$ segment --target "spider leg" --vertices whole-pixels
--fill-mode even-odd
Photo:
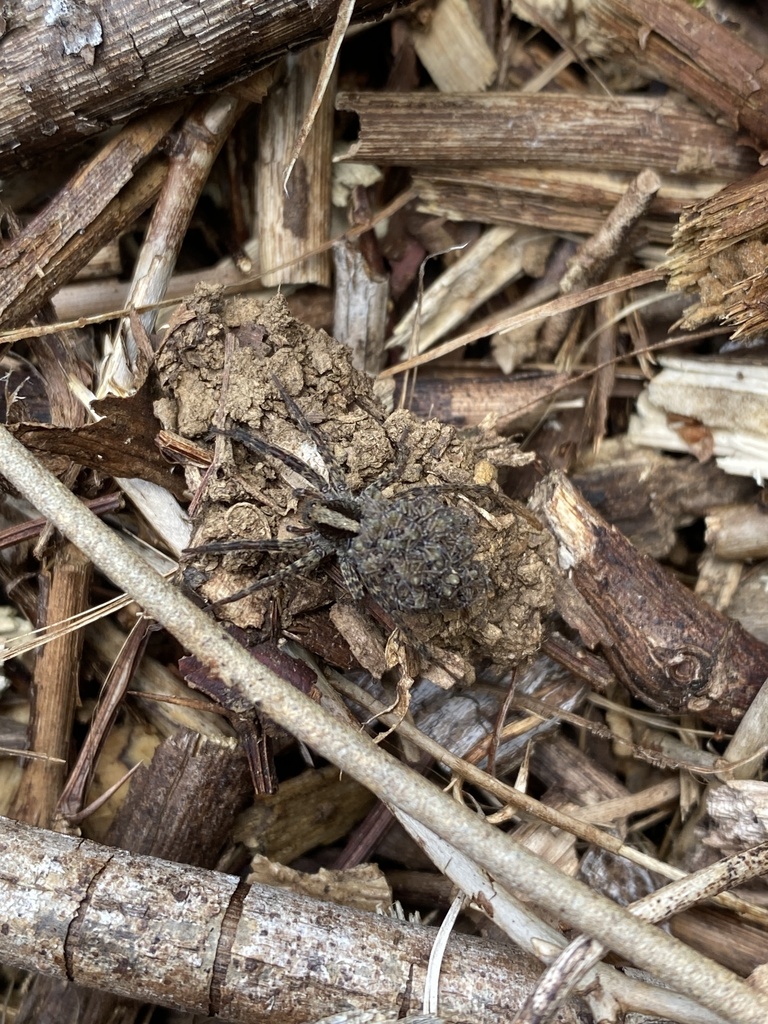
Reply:
[[[228,541],[216,541],[185,549],[181,554],[192,555],[214,553],[222,553],[253,550],[268,552],[289,552],[295,550],[306,549],[306,541],[302,539],[254,539],[250,540],[241,538]]]
[[[353,602],[362,602],[365,592],[362,583],[354,566],[348,556],[344,551],[337,554],[337,563],[345,586]]]
[[[279,392],[284,404],[294,420],[313,441],[326,467],[330,485],[335,492],[342,495],[349,495],[349,488],[343,474],[337,465],[325,438],[316,427],[311,424],[302,410],[285,389],[282,383],[277,376],[272,375],[272,380]]]
[[[308,513],[308,521],[319,524],[331,527],[337,530],[352,534],[356,534],[360,532],[360,525],[357,521],[342,513],[327,507],[318,502]]]
[[[409,431],[407,425],[401,433],[399,438],[395,446],[395,460],[391,468],[380,476],[373,482],[373,486],[378,490],[382,490],[388,486],[401,478],[407,464],[409,450],[406,445],[406,441]]]
[[[327,487],[327,483],[317,471],[297,456],[273,444],[242,428],[235,427],[226,429],[213,428],[213,433],[229,437],[261,456],[267,455],[277,459],[289,468],[310,482],[317,491],[324,491]]]
[[[308,569],[316,567],[329,553],[324,549],[313,549],[295,560],[288,565],[262,578],[234,593],[211,603],[210,607],[216,607],[239,600],[262,589],[268,588],[289,577]]]

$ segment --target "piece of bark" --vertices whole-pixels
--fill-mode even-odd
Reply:
[[[203,9],[174,1],[156,8],[124,0],[109,0],[93,10],[81,4],[77,9],[99,25],[100,40],[95,43],[95,63],[84,58],[68,40],[64,17],[51,16],[33,0],[22,0],[8,19],[0,56],[0,109],[4,110],[0,131],[0,174],[24,167],[43,152],[66,147],[122,120],[132,112],[191,93],[221,87],[247,77],[285,53],[308,45],[329,34],[336,17],[338,0],[289,0],[277,9],[271,0],[249,0],[243,3],[221,1]],[[369,20],[391,10],[391,4],[382,0],[359,0],[355,8],[355,20]]]
[[[700,950],[744,977],[766,962],[766,950],[768,946],[768,935],[765,929],[746,921],[740,921],[733,914],[716,907],[705,905],[672,918],[669,924],[670,932],[695,949]]]
[[[707,517],[705,540],[719,558],[742,561],[768,558],[768,514],[763,505],[749,504],[729,505],[713,509]]]
[[[568,167],[462,167],[441,165],[421,169],[414,175],[413,186],[418,195],[418,207],[422,212],[489,224],[524,224],[549,230],[590,235],[597,231],[626,188],[631,175],[605,171],[598,165],[591,170],[573,170]],[[686,207],[706,199],[727,183],[722,174],[709,177],[703,172],[695,177],[661,175],[662,185],[640,222],[649,242],[669,246],[678,220]]]
[[[537,324],[531,323],[518,328],[506,331],[502,330],[495,330],[491,338],[491,347],[494,359],[506,375],[510,375],[525,363],[536,360],[538,352],[538,337],[541,327]],[[546,264],[535,285],[524,290],[514,307],[518,309],[532,308],[541,303],[551,299],[558,294],[561,280],[571,259],[577,251],[577,245],[574,240],[560,239],[553,246]],[[512,312],[512,306],[506,312]]]
[[[129,997],[248,1024],[269,1024],[276,1019],[293,1024],[346,1010],[393,1007],[406,1014],[415,1000],[420,1007],[427,964],[436,933],[433,929],[320,902],[267,886],[243,884],[235,877],[140,856],[0,819],[0,901],[9,927],[0,931],[0,960],[11,966],[35,970]],[[539,972],[536,961],[510,947],[454,934],[449,941],[440,976],[441,1012],[447,1017],[483,1024],[507,1021]],[[557,1024],[576,1024],[570,1007],[556,1017]]]
[[[718,850],[721,855],[728,855],[768,841],[768,783],[759,779],[734,779],[710,790],[707,796],[707,811],[713,827],[706,838],[707,844]]]
[[[533,504],[558,540],[560,565],[569,569],[569,578],[602,625],[601,650],[620,680],[633,694],[658,711],[666,714],[697,713],[706,721],[728,729],[739,721],[768,674],[768,647],[746,632],[739,624],[712,610],[652,559],[636,550],[619,532],[600,518],[562,473],[554,472],[539,488]]]
[[[99,211],[92,206],[96,198],[88,192],[87,197],[88,215],[94,218],[60,247],[51,252],[49,259],[41,254],[41,266],[46,270],[42,276],[33,271],[28,273],[24,289],[5,310],[4,321],[6,325],[21,324],[62,288],[69,284],[83,266],[91,260],[91,254],[107,240],[115,238],[142,215],[156,199],[166,178],[167,168],[165,161],[157,157],[148,161],[136,171],[133,177],[112,200]],[[73,312],[72,320],[88,314],[79,301]],[[64,194],[60,193],[59,198],[64,202]],[[114,310],[115,302],[108,307]],[[69,202],[75,198],[70,194]],[[76,289],[85,285],[74,285]]]
[[[412,870],[391,870],[387,872],[387,880],[392,888],[394,898],[404,905],[447,911],[460,891],[447,879],[433,871],[410,869]]]
[[[392,903],[392,894],[381,868],[374,864],[362,864],[339,870],[330,870],[322,867],[311,873],[300,871],[257,854],[252,860],[247,880],[250,884],[255,882],[286,889],[320,900],[374,913],[386,914]]]
[[[395,326],[386,347],[403,346],[410,355],[420,354],[456,327],[489,298],[523,275],[542,271],[554,239],[528,229],[491,227],[469,247],[425,290],[422,298],[414,304]]]
[[[713,607],[739,620],[746,629],[761,640],[765,639],[760,630],[755,630],[752,623],[745,622],[742,616],[734,613],[730,610],[730,604],[738,589],[744,568],[743,563],[720,558],[708,547],[698,560],[699,573],[695,588],[696,593]]]
[[[762,562],[743,575],[728,604],[728,614],[739,620],[751,632],[764,642],[768,642],[768,578],[766,574],[766,563]]]
[[[764,55],[732,32],[726,24],[719,24],[683,0],[595,0],[584,6],[586,21],[583,34],[591,53],[611,54],[641,69],[654,79],[658,78],[702,105],[723,115],[728,123],[751,134],[761,146],[768,143],[768,69]]]
[[[323,66],[324,48],[320,46],[286,57],[262,106],[259,123],[259,149],[257,179],[257,211],[256,232],[259,242],[259,267],[263,285],[312,284],[328,287],[331,282],[331,256],[326,247],[330,233],[331,199],[331,170],[333,143],[333,90],[329,89],[318,108],[308,135],[286,181],[285,176],[291,162],[295,145],[310,107],[316,82]]]
[[[190,730],[180,730],[177,734],[160,744],[150,764],[141,766],[132,778],[128,796],[110,828],[107,838],[108,844],[135,853],[202,867],[213,867],[224,845],[228,841],[235,819],[251,793],[250,780],[244,755],[235,739],[204,737]]]
[[[686,310],[680,326],[690,330],[710,321],[722,321],[736,328],[733,337],[756,335],[764,332],[766,326],[764,269],[766,258],[765,234],[768,223],[766,196],[768,189],[768,170],[762,170],[744,180],[734,182],[712,196],[699,202],[682,213],[667,260],[670,288],[699,292],[699,300]]]
[[[636,174],[650,166],[659,174],[692,175],[699,173],[734,175],[756,169],[756,158],[738,143],[734,131],[714,125],[711,119],[667,100],[634,96],[611,99],[573,95],[499,93],[459,95],[421,93],[351,92],[337,95],[337,109],[354,111],[360,119],[360,136],[343,155],[343,160],[366,161],[387,165],[421,167],[435,165],[437,151],[440,165],[512,165],[535,161],[536,167],[586,168]]]
[[[718,466],[727,472],[760,480],[768,476],[768,367],[757,359],[746,362],[718,358],[684,357],[660,357],[661,371],[654,376],[639,399],[627,433],[632,443],[673,451],[690,453],[703,460],[714,457]]]
[[[538,658],[515,680],[515,696],[535,698],[540,709],[545,706],[552,709],[551,717],[517,707],[504,718],[509,728],[507,736],[499,725],[499,716],[504,694],[484,686],[459,694],[443,691],[429,681],[418,682],[410,692],[409,714],[422,734],[469,762],[484,767],[492,754],[494,770],[499,776],[510,771],[523,759],[530,744],[552,733],[556,726],[555,710],[572,711],[578,709],[584,691],[580,682],[547,658]],[[368,679],[365,687],[378,699],[391,706],[391,693],[374,679]],[[335,683],[344,691],[341,681]]]
[[[75,629],[40,648],[35,668],[30,729],[30,749],[54,760],[33,759],[24,761],[22,779],[12,805],[11,814],[31,824],[49,826],[64,781],[76,705],[79,700],[78,684],[83,635],[82,629]],[[56,552],[51,569],[46,615],[48,625],[65,620],[84,611],[88,606],[91,572],[91,562],[73,545],[67,544]]]
[[[108,230],[114,230],[116,221],[125,227],[125,213],[132,214],[156,192],[158,168],[148,170],[123,202],[118,201],[122,191],[137,169],[169,131],[181,113],[182,107],[169,106],[128,126],[112,139],[70,179],[54,198],[0,254],[0,321],[6,326],[18,325],[64,282],[62,277],[65,272],[72,276],[103,243]],[[31,298],[26,298],[26,291],[36,277],[39,281],[31,290]],[[83,236],[91,241],[78,242],[78,236]]]
[[[143,766],[133,775],[129,793],[108,833],[108,843],[134,853],[161,858],[182,864],[212,868],[229,835],[234,819],[250,792],[250,785],[244,756],[234,741],[205,739],[190,731],[181,731],[156,749],[150,765]],[[112,992],[110,985],[97,986],[108,991],[96,991],[74,984],[71,975],[68,980],[36,979],[16,1018],[18,1024],[56,1024],[61,1005],[76,1002],[78,1007],[77,1024],[100,1024],[104,1021],[118,1019],[124,1024],[137,1019],[142,1004],[133,999],[124,1000]]]
[[[668,557],[677,539],[677,531],[704,516],[713,516],[725,510],[712,511],[726,501],[747,501],[755,495],[755,486],[745,479],[728,475],[711,462],[702,463],[692,458],[671,457],[645,447],[635,447],[620,437],[605,441],[598,456],[583,458],[570,477],[573,483],[597,512],[615,526],[640,550],[657,559]],[[745,514],[746,506],[739,504],[738,509]]]
[[[365,256],[354,243],[342,241],[334,245],[335,296],[333,336],[352,349],[352,362],[354,367],[375,374],[384,365],[385,357],[384,347],[389,301],[389,282],[386,276],[375,271],[369,264]]]
[[[414,382],[408,382],[409,409],[416,415],[425,419],[431,417],[461,426],[477,426],[487,416],[492,416],[499,432],[522,431],[535,428],[546,410],[551,410],[553,401],[572,399],[579,386],[563,390],[568,381],[568,375],[543,372],[538,370],[520,371],[513,376],[502,376],[497,370],[479,365],[470,376],[466,362],[460,367],[426,368],[420,371]]]
[[[443,0],[425,16],[426,25],[422,27],[415,25],[412,32],[413,45],[420,60],[441,92],[472,93],[484,90],[493,82],[497,72],[497,63],[476,19],[474,11],[468,0]]]
[[[298,776],[282,783],[276,793],[262,796],[240,817],[234,836],[235,840],[244,844],[251,850],[263,853],[272,860],[287,864],[316,847],[338,842],[368,811],[373,801],[372,795],[352,779],[330,766],[322,769],[304,771]]]
[[[339,601],[332,606],[329,613],[330,620],[346,643],[358,664],[375,679],[380,680],[391,666],[388,662],[386,651],[387,635],[376,622],[372,621],[359,607],[349,601]]]
[[[747,178],[733,182],[710,196],[702,198],[682,214],[668,258],[671,286],[678,289],[695,289],[715,256],[745,239],[761,236],[768,225],[768,214],[764,200],[768,182],[768,169],[762,169]]]
[[[84,354],[87,349],[84,336],[79,331],[57,331],[41,338],[35,348],[35,363],[43,379],[48,401],[48,419],[53,430],[78,428],[88,420],[88,414],[82,402],[76,396],[76,385],[83,385],[87,388],[93,383],[92,371]],[[44,306],[35,320],[39,322],[49,321],[49,310]]]

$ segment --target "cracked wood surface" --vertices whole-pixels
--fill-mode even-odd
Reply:
[[[8,18],[0,49],[0,174],[19,170],[45,151],[70,146],[155,104],[168,102],[183,95],[217,89],[247,77],[289,50],[298,50],[329,35],[337,14],[339,0],[211,0],[204,5],[183,3],[148,4],[119,0],[109,0],[91,8],[72,4],[66,15],[36,0],[20,0]],[[357,0],[354,20],[361,21],[386,13],[392,6],[384,0]]]
[[[0,904],[4,909],[0,933],[0,961],[145,1001],[250,1024],[280,1020],[288,1024],[355,1009],[391,1008],[404,1013],[421,1006],[427,964],[436,933],[433,929],[318,901],[270,886],[243,883],[236,877],[141,856],[0,818]],[[471,1022],[506,1022],[538,976],[538,962],[514,949],[456,934],[450,941],[440,976],[441,1014]],[[556,1016],[558,1024],[574,1024],[575,1016],[569,1007]]]

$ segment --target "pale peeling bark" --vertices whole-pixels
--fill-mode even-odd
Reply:
[[[129,0],[110,0],[90,6],[80,0],[62,4],[55,0],[19,0],[7,18],[0,53],[0,173],[17,170],[45,151],[71,145],[148,107],[193,92],[199,92],[245,78],[289,50],[299,49],[328,35],[337,16],[338,0],[207,0],[206,4],[178,2],[148,4]],[[355,18],[360,21],[386,13],[393,5],[385,0],[357,0]]]

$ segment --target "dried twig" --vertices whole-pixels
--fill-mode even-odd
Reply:
[[[768,674],[768,647],[742,628],[701,601],[653,560],[635,549],[616,529],[603,521],[565,477],[558,472],[541,486],[535,504],[559,542],[561,564],[568,564],[570,578],[598,622],[598,636],[588,638],[589,646],[598,642],[621,682],[650,706],[670,715],[693,710],[706,720],[728,728],[738,722]],[[592,631],[595,621],[590,617],[588,629]]]
[[[128,224],[151,203],[164,176],[161,165],[150,165],[130,187],[130,193],[123,196],[121,192],[137,169],[172,127],[183,109],[177,106],[155,112],[125,128],[67,182],[58,194],[2,252],[0,260],[0,319],[7,324],[18,324],[39,308],[61,283],[63,273],[74,274],[115,231]]]
[[[711,119],[671,103],[645,97],[608,98],[558,94],[526,95],[502,92],[454,96],[445,94],[368,92],[338,94],[337,108],[354,111],[360,119],[360,137],[344,154],[342,159],[419,167],[514,165],[536,160],[536,166],[596,167],[602,172],[611,170],[637,174],[648,166],[661,173],[730,177],[756,168],[756,160],[748,152],[737,147],[734,132],[714,125]],[[435,138],[439,139],[439,159],[435,149]]]
[[[78,692],[80,661],[83,639],[83,631],[70,631],[45,647],[36,663],[30,739],[31,748],[56,760],[29,760],[25,762],[21,783],[14,799],[12,814],[16,817],[33,825],[50,826],[56,801],[63,782]],[[51,571],[47,614],[49,622],[57,622],[80,612],[88,603],[91,571],[90,562],[73,545],[67,545],[56,554]]]
[[[768,143],[768,71],[763,54],[735,35],[725,25],[697,10],[683,0],[595,0],[585,7],[587,26],[585,37],[597,52],[609,52],[649,72],[703,105],[724,115],[731,124],[747,130],[762,144]]]
[[[678,882],[670,883],[662,889],[632,904],[631,911],[646,920],[657,922],[662,921],[725,889],[733,888],[765,873],[768,869],[768,842],[720,861]],[[574,942],[550,965],[523,1009],[516,1018],[515,1024],[544,1024],[557,1007],[561,1005],[588,970],[595,966],[604,955],[605,950],[600,943],[582,937]]]
[[[124,996],[245,1024],[267,1024],[275,1018],[293,1024],[338,1012],[339,1006],[403,1010],[404,992],[419,1007],[434,930],[313,899],[267,885],[241,883],[237,877],[140,856],[0,819],[0,846],[3,862],[0,889],[5,918],[14,924],[0,935],[0,954],[5,963],[54,975]],[[502,1024],[535,977],[535,961],[509,946],[495,946],[481,939],[454,935],[441,969],[441,1012],[477,1024]],[[558,1019],[560,1024],[576,1024],[570,1010]],[[253,970],[256,961],[266,969]]]
[[[330,233],[331,195],[330,167],[333,145],[333,93],[317,96],[312,92],[325,74],[333,75],[333,67],[326,67],[327,55],[319,45],[296,55],[285,57],[260,111],[258,169],[256,182],[258,261],[263,283],[272,286],[291,283],[314,283],[327,287],[331,280],[331,259],[326,247]]]

